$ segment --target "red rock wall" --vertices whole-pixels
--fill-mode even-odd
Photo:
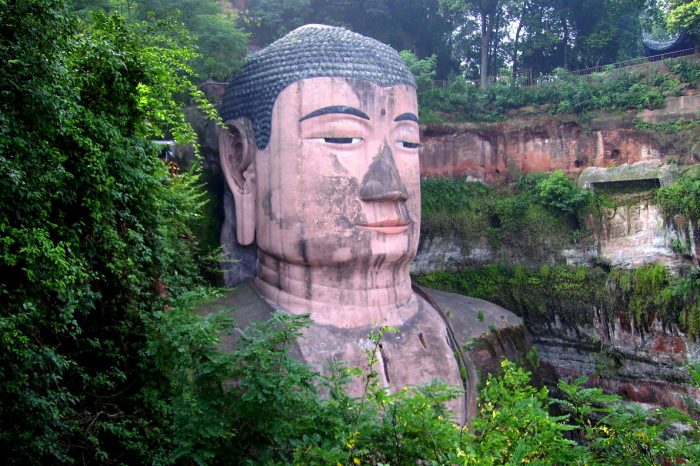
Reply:
[[[490,183],[513,179],[523,173],[561,171],[575,174],[590,166],[606,167],[612,164],[631,163],[646,160],[656,160],[661,158],[660,145],[653,137],[632,127],[629,121],[611,122],[598,122],[591,128],[584,128],[576,122],[559,122],[543,117],[533,121],[517,120],[494,124],[435,127],[425,129],[422,136],[422,149],[420,156],[422,176],[464,177],[468,175]]]

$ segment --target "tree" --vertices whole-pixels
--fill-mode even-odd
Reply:
[[[480,29],[480,63],[479,67],[480,83],[481,88],[486,88],[488,85],[488,80],[489,66],[492,62],[499,48],[499,29],[504,26],[505,7],[509,0],[441,0],[442,4],[447,8],[464,12],[467,16],[472,15],[477,16]]]
[[[638,56],[642,53],[640,16],[644,8],[644,2],[639,0],[536,0],[525,3],[521,23],[519,23],[519,44],[515,52],[520,66],[532,69],[535,75],[548,73],[558,67],[566,69],[576,69],[611,63]]]
[[[298,0],[282,2],[267,0],[254,0],[249,2],[247,10],[242,16],[246,29],[252,33],[254,43],[259,46],[265,46],[295,28],[308,23],[318,23],[347,28],[360,34],[371,37],[390,45],[397,50],[411,50],[421,57],[427,57],[435,54],[437,58],[437,77],[444,79],[459,67],[452,55],[452,36],[453,26],[450,20],[439,13],[439,0]]]
[[[671,29],[677,31],[686,30],[693,34],[696,38],[700,38],[700,0],[671,0],[668,15],[668,24]]]
[[[217,13],[199,15],[193,18],[190,24],[191,30],[196,39],[196,44],[201,56],[194,64],[195,74],[201,79],[207,78],[224,81],[241,66],[243,57],[246,56],[248,35],[236,25],[238,20],[236,15],[232,13],[224,14]]]
[[[247,30],[251,32],[255,43],[261,47],[267,45],[290,31],[307,23],[308,16],[312,10],[311,5],[311,0],[289,0],[281,3],[275,0],[251,0],[245,13],[242,17],[243,22]]]
[[[198,283],[196,246],[189,229],[197,210],[196,190],[187,176],[170,178],[150,138],[170,134],[186,142],[195,136],[184,120],[176,96],[187,93],[206,106],[206,100],[189,79],[189,61],[196,57],[185,32],[174,24],[127,22],[117,16],[96,15],[93,22],[82,22],[68,12],[62,0],[29,0],[4,4],[0,11],[0,54],[13,60],[0,60],[0,277],[0,432],[0,449],[7,464],[69,463],[152,463],[166,458],[171,447],[162,434],[170,424],[167,388],[153,358],[144,358],[152,320]]]
[[[133,0],[72,0],[72,8],[86,18],[95,11],[116,12],[131,21],[158,21],[169,20],[181,22],[191,35],[200,53],[192,62],[194,73],[201,80],[208,79],[225,80],[240,66],[247,51],[248,35],[237,26],[238,16],[232,9],[226,11],[217,0],[146,0],[138,3]]]

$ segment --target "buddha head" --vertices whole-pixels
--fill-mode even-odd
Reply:
[[[345,304],[363,308],[401,306],[411,299],[409,265],[417,250],[420,221],[419,165],[418,158],[419,135],[417,102],[413,77],[396,51],[379,42],[341,28],[307,24],[249,57],[241,74],[228,85],[221,111],[226,127],[219,137],[222,171],[235,201],[237,237],[239,244],[258,244],[258,275],[256,283],[265,296],[287,307],[313,305],[322,309]],[[379,310],[366,319],[349,318],[350,325],[379,316],[378,321],[394,322]]]

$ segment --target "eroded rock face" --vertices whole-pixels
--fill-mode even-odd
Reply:
[[[489,183],[495,183],[516,179],[519,174],[560,170],[570,174],[577,174],[589,167],[603,167],[643,161],[664,160],[667,155],[662,152],[662,144],[651,135],[634,128],[632,115],[624,118],[595,120],[583,126],[575,121],[559,121],[540,116],[527,120],[509,120],[505,122],[486,124],[471,124],[426,128],[422,134],[423,146],[420,157],[422,176],[463,177],[469,175]],[[673,157],[691,157],[691,154],[675,153]]]
[[[603,209],[600,221],[601,227],[597,234],[600,247],[599,257],[614,266],[626,268],[636,268],[647,264],[660,263],[672,268],[676,269],[686,263],[682,256],[674,252],[671,247],[672,240],[679,240],[681,233],[670,225],[665,223],[659,207],[653,203],[651,194],[636,196],[626,204]]]
[[[479,266],[500,261],[512,264],[524,263],[533,266],[549,263],[566,263],[570,265],[607,264],[614,267],[635,268],[650,264],[660,263],[675,271],[683,267],[698,264],[696,226],[679,216],[669,222],[653,199],[652,189],[672,183],[677,175],[678,169],[676,164],[663,164],[657,160],[620,165],[609,168],[588,167],[579,175],[579,187],[604,190],[612,205],[601,208],[597,215],[590,214],[586,220],[586,230],[588,236],[581,239],[575,244],[555,244],[551,241],[538,247],[536,251],[524,250],[516,246],[490,243],[485,236],[470,239],[456,236],[422,236],[417,256],[412,265],[412,272],[421,274],[470,266]]]
[[[590,311],[591,319],[586,323],[579,322],[575,324],[564,316],[555,314],[543,322],[530,322],[527,326],[542,363],[542,374],[546,383],[555,384],[560,377],[569,380],[587,375],[590,385],[598,386],[632,401],[666,407],[687,408],[688,398],[700,403],[700,391],[691,386],[685,366],[692,361],[697,361],[700,345],[691,341],[674,325],[666,328],[658,319],[647,325],[638,325],[632,318],[621,313],[607,313],[592,307]]]

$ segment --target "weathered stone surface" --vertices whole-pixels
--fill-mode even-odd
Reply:
[[[623,314],[609,315],[591,307],[592,321],[588,324],[572,324],[570,320],[557,315],[546,322],[530,323],[528,329],[532,335],[533,345],[537,350],[543,367],[542,374],[546,382],[553,384],[560,378],[571,380],[583,375],[589,377],[589,383],[620,395],[629,400],[660,406],[671,406],[683,409],[687,407],[687,397],[700,402],[700,391],[691,387],[685,365],[698,361],[699,344],[691,341],[675,326],[666,327],[657,320],[646,326],[636,325],[632,318]]]
[[[593,128],[582,129],[578,123],[557,121],[544,117],[535,117],[528,121],[510,120],[506,122],[478,125],[468,124],[425,129],[422,137],[423,147],[420,155],[422,176],[439,176],[456,177],[469,175],[490,183],[500,182],[515,178],[521,173],[544,172],[559,170],[576,175],[588,166],[606,167],[611,164],[632,163],[640,161],[661,159],[660,144],[650,135],[633,128],[630,121],[619,120],[610,125],[603,121],[596,121]],[[616,123],[617,127],[605,128]]]
[[[677,96],[667,97],[665,101],[665,107],[661,109],[641,111],[638,116],[642,120],[653,123],[659,123],[680,118],[693,119],[697,119],[700,112],[700,94]]]
[[[678,175],[679,170],[677,164],[667,164],[663,163],[659,160],[650,160],[630,164],[626,163],[610,167],[590,167],[583,170],[580,174],[578,180],[579,187],[584,188],[595,188],[596,184],[615,183],[623,183],[627,182],[631,184],[637,181],[652,180],[658,180],[658,186],[666,186],[672,183]]]
[[[650,194],[638,196],[627,204],[602,209],[601,228],[596,234],[599,247],[599,259],[617,267],[634,268],[647,264],[660,263],[674,269],[682,266],[688,262],[680,255],[674,252],[671,247],[673,240],[680,240],[682,233],[665,223],[659,207],[653,204]]]
[[[417,254],[411,265],[411,273],[424,274],[442,270],[454,270],[469,265],[479,265],[491,263],[497,260],[497,254],[485,239],[473,245],[454,237],[422,237]]]
[[[515,116],[507,121],[495,123],[446,125],[424,128],[422,138],[423,148],[420,155],[422,176],[464,177],[468,175],[490,183],[512,179],[522,173],[560,171],[576,175],[588,167],[605,167],[643,161],[663,161],[668,157],[694,164],[693,153],[681,145],[669,147],[649,133],[635,128],[634,117],[653,123],[679,119],[697,119],[700,111],[700,93],[678,97],[667,97],[665,108],[607,116],[599,116],[586,123],[538,114],[529,116]]]

